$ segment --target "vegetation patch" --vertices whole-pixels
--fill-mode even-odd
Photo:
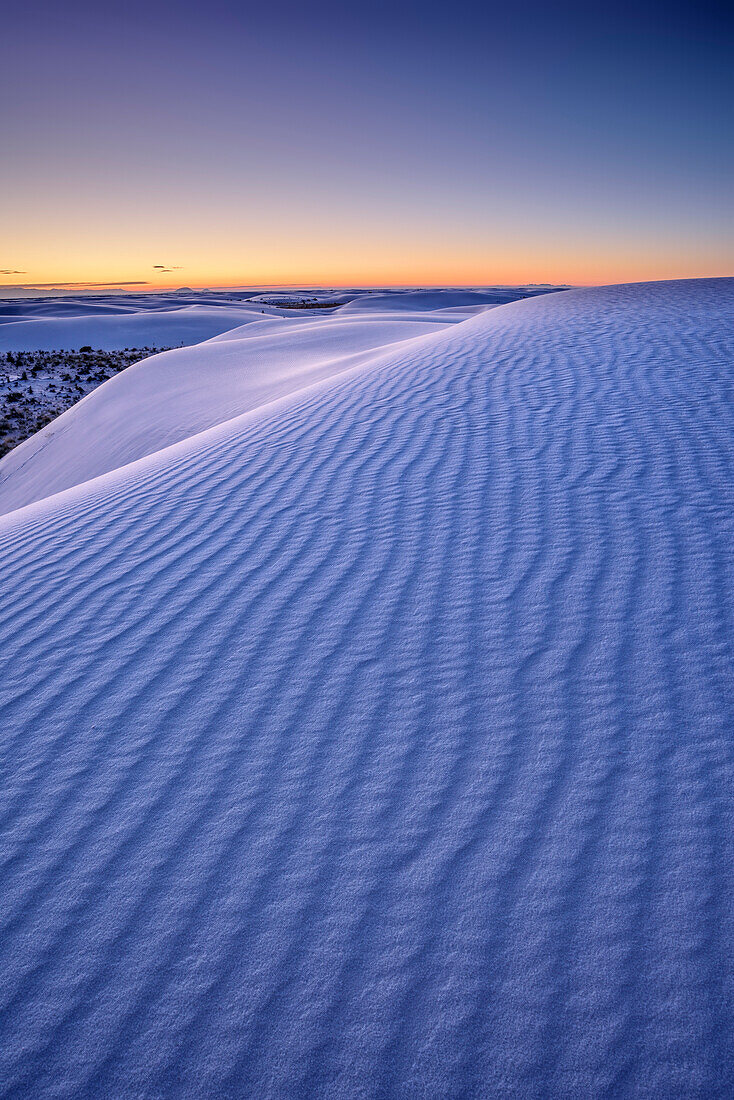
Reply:
[[[94,350],[88,345],[79,350],[30,351],[0,353],[0,457],[34,434],[97,387],[134,363],[168,349],[153,347],[129,348],[119,351]]]

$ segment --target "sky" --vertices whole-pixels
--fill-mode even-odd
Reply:
[[[97,284],[128,288],[284,284],[369,285],[478,285],[544,282],[581,284],[734,274],[734,18],[723,4],[527,3],[331,3],[135,0],[115,6],[86,0],[31,0],[6,8],[0,30],[0,146],[0,287]]]

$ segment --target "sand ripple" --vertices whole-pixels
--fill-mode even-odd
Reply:
[[[734,282],[716,280],[568,292],[500,307],[391,354],[363,373],[335,379],[0,520],[0,760],[0,1093],[8,1097],[199,1097],[728,1096],[734,1087],[732,1037],[733,586]]]

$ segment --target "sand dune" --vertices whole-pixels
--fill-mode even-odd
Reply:
[[[0,514],[103,474],[231,418],[278,399],[332,375],[365,365],[396,343],[423,337],[448,327],[448,319],[433,320],[433,315],[393,314],[363,320],[358,317],[298,320],[277,318],[243,325],[209,342],[156,355],[137,364],[111,379],[0,460]]]
[[[454,321],[468,316],[478,307],[483,309],[523,297],[529,292],[524,288],[492,288],[487,290],[429,291],[387,291],[375,294],[364,290],[338,291],[319,290],[312,294],[294,293],[265,293],[196,291],[109,295],[94,297],[23,299],[0,302],[0,352],[66,348],[77,349],[85,345],[111,350],[145,346],[166,347],[198,343],[239,326],[268,317],[299,318],[299,311],[271,304],[275,302],[297,303],[305,297],[329,303],[340,302],[339,310],[383,314],[386,310],[423,313],[437,307],[451,307]]]
[[[0,351],[17,351],[64,348],[76,349],[85,345],[114,350],[130,347],[163,346],[200,342],[250,320],[261,320],[261,310],[200,306],[187,306],[176,310],[122,312],[17,321],[0,324]]]
[[[203,344],[199,404],[215,409],[213,426],[145,456],[0,518],[0,696],[3,764],[0,971],[0,1081],[4,1095],[36,1097],[557,1096],[725,1096],[731,1094],[734,767],[732,757],[734,280],[709,280],[572,291],[509,304],[386,348],[348,351],[365,359],[331,377],[315,334],[312,363],[292,358],[293,376],[256,379],[254,405],[240,415],[230,354],[249,355],[258,338]],[[118,393],[140,417],[143,380],[166,406],[174,354],[132,368],[78,408],[97,463],[101,438],[86,413]],[[172,390],[173,421],[193,394]]]
[[[497,287],[485,289],[459,288],[452,290],[434,288],[406,291],[400,290],[360,295],[341,307],[342,312],[371,312],[389,310],[429,310],[445,308],[464,309],[471,313],[477,306],[484,310],[489,306],[494,306],[504,304],[545,291],[513,288],[503,288]]]

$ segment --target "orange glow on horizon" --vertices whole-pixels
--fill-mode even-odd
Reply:
[[[213,250],[196,241],[194,247],[176,249],[170,241],[154,242],[143,251],[163,256],[176,256],[175,270],[157,273],[154,264],[140,264],[143,247],[127,245],[119,240],[106,242],[109,250],[101,257],[98,247],[56,248],[57,256],[49,257],[46,241],[39,241],[16,266],[23,269],[0,275],[0,288],[37,290],[40,296],[44,290],[112,291],[137,292],[173,290],[186,285],[196,289],[282,287],[484,286],[542,284],[565,285],[596,285],[664,279],[725,276],[733,274],[730,254],[724,246],[714,254],[709,249],[639,247],[634,253],[617,242],[606,248],[568,241],[568,247],[532,247],[526,240],[502,243],[504,248],[458,247],[432,247],[431,241],[409,242],[397,250],[395,242],[356,242],[354,246],[330,241],[317,251],[309,240],[274,241],[272,247],[244,248],[236,241]],[[232,259],[239,254],[248,256],[244,264]]]
[[[88,292],[96,290],[100,293],[143,293],[157,291],[172,291],[186,286],[194,290],[240,288],[244,289],[279,288],[453,287],[552,285],[592,286],[683,278],[727,277],[733,274],[732,265],[704,262],[686,265],[651,263],[637,266],[567,265],[536,270],[525,267],[501,265],[457,270],[448,266],[431,270],[410,268],[394,270],[338,268],[333,270],[266,272],[259,279],[254,273],[204,271],[175,280],[115,279],[54,279],[52,272],[44,272],[35,277],[0,278],[0,289],[23,289],[43,295],[44,291]]]

